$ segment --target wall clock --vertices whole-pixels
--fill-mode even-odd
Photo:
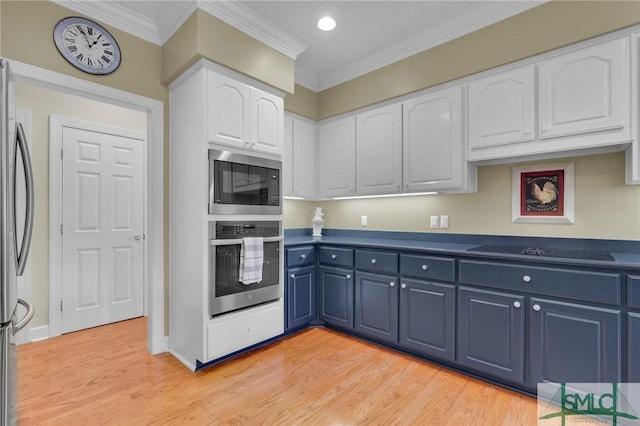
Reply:
[[[121,60],[121,54],[120,49],[114,37],[103,27],[92,20],[80,17],[68,17],[59,21],[56,25],[53,33],[55,45],[64,58],[75,67],[87,73],[99,75],[104,75],[112,73],[119,67]]]

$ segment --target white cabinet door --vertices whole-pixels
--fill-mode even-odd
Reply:
[[[320,182],[319,192],[321,197],[335,197],[355,195],[355,116],[351,116],[319,125]]]
[[[251,115],[250,119],[251,127],[250,142],[251,148],[255,150],[278,155],[282,153],[283,137],[283,127],[284,111],[282,98],[262,91],[257,89],[251,89]]]
[[[293,196],[293,117],[286,115],[284,117],[284,141],[282,161],[282,173],[281,177],[282,185],[282,196]]]
[[[395,104],[356,115],[356,194],[361,195],[386,194],[400,193],[402,184],[402,104]]]
[[[316,165],[317,160],[316,151],[316,127],[315,123],[310,122],[295,118],[293,120],[293,190],[292,195],[297,197],[312,198],[316,196],[316,180],[317,182]]]
[[[242,148],[247,147],[250,139],[251,88],[232,79],[212,72],[208,72],[208,114],[207,121],[209,142],[220,143]]]
[[[465,160],[463,149],[461,109],[462,111],[462,88],[458,86],[429,94],[404,102],[403,108],[403,183],[405,192],[424,192],[462,188],[464,183],[463,167]]]
[[[535,90],[534,65],[504,72],[470,82],[467,87],[469,149],[474,150],[499,145],[530,141],[534,139]]]
[[[630,52],[628,37],[543,61],[539,65],[539,135],[541,139],[598,131],[614,130],[629,126],[630,116]]]

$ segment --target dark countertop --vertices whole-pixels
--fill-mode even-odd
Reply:
[[[552,264],[640,270],[640,242],[634,241],[604,240],[580,240],[577,244],[575,239],[489,236],[450,234],[451,238],[447,238],[447,234],[404,233],[380,231],[355,231],[323,230],[323,237],[312,237],[310,233],[304,234],[302,230],[286,230],[284,244],[287,248],[295,246],[318,243],[327,245],[350,246],[363,248],[416,251],[433,254],[463,256],[469,258],[489,259]],[[534,247],[563,247],[579,245],[587,249],[607,250],[612,256],[613,261],[558,257],[549,257],[545,256],[467,251],[470,249],[485,245],[485,241],[507,245]],[[431,238],[439,240],[434,242]]]

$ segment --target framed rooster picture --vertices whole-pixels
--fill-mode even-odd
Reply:
[[[512,218],[514,223],[541,223],[574,224],[574,163],[563,163],[561,164],[548,164],[513,167],[512,186]]]

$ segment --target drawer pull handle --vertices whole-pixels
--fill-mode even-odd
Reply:
[[[408,286],[404,283],[402,283],[401,286],[402,289],[404,289]]]
[[[519,301],[515,301],[513,304],[513,305],[515,308],[519,308],[521,307],[521,303]]]
[[[429,268],[428,267],[426,264],[423,264],[421,267],[422,270],[425,271]]]
[[[290,278],[295,278],[295,274],[290,274]]]
[[[390,287],[394,287],[395,286],[395,282],[390,282],[389,286],[390,284]]]
[[[523,281],[527,283],[529,283],[531,281],[531,277],[527,275],[523,276]]]
[[[337,257],[337,255],[336,254],[332,254],[331,257],[331,259],[335,260]]]
[[[300,259],[304,259],[302,260],[306,259],[306,254],[301,254],[300,257]]]
[[[371,263],[374,264],[377,262],[375,258],[373,258],[372,260],[371,258]]]
[[[351,279],[351,275],[349,274],[347,274],[346,277],[346,279]]]
[[[537,312],[541,310],[541,306],[537,304],[534,304],[532,308],[533,310]]]

